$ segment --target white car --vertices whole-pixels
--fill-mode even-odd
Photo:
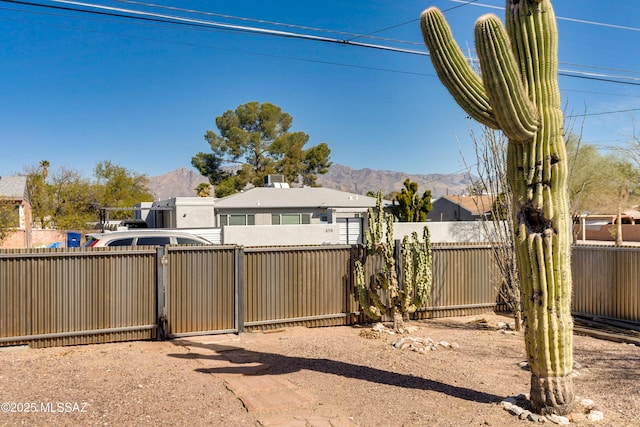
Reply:
[[[87,234],[87,240],[82,248],[106,247],[127,246],[155,246],[178,245],[211,245],[212,243],[204,239],[194,235],[170,230],[154,230],[136,229],[138,230],[120,231],[101,233],[95,233]]]

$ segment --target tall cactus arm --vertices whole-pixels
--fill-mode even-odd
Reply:
[[[477,50],[485,89],[491,102],[496,119],[501,129],[508,138],[514,141],[524,141],[534,138],[539,127],[540,121],[538,113],[528,96],[521,80],[520,71],[511,49],[509,38],[499,18],[490,14],[479,17],[475,28],[476,50]]]
[[[558,67],[558,33],[554,9],[549,1],[536,0],[532,1],[507,2],[506,9],[506,23],[507,31],[511,39],[512,49],[519,62],[521,74],[530,98],[539,106],[542,103],[560,106],[561,102],[561,97],[558,85],[548,86],[541,85],[535,86],[529,84],[536,81],[557,81]],[[546,41],[541,43],[541,39]]]
[[[432,62],[440,79],[459,105],[475,120],[493,129],[500,129],[495,117],[481,79],[469,64],[462,51],[454,40],[451,30],[440,10],[435,7],[430,7],[421,14],[420,23],[424,40],[428,48]]]

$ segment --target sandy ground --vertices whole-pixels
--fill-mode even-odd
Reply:
[[[517,365],[525,359],[523,339],[520,333],[505,333],[495,327],[498,321],[508,322],[509,318],[488,314],[484,316],[411,322],[415,329],[403,337],[430,338],[436,342],[445,341],[455,346],[422,353],[392,347],[401,336],[383,333],[377,338],[370,327],[290,328],[264,333],[246,333],[231,337],[223,344],[198,344],[196,340],[184,339],[165,342],[136,342],[39,349],[21,348],[0,348],[0,425],[135,425],[306,426],[507,426],[532,424],[509,415],[497,403],[505,397],[528,392],[529,372]],[[584,421],[574,425],[640,426],[640,347],[576,335],[574,342],[575,359],[582,366],[575,381],[576,395],[593,400],[604,408],[605,420],[594,424]],[[243,374],[220,364],[222,360],[241,366],[248,363],[258,367],[254,373],[286,380],[312,397],[305,405],[270,411],[250,410],[225,384],[225,377]]]

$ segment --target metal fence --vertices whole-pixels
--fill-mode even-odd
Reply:
[[[573,281],[573,288],[572,311],[576,314],[605,317],[630,321],[640,321],[640,247],[582,246],[574,246],[573,251],[572,269]]]
[[[36,340],[38,346],[70,345],[87,343],[149,339],[155,336],[156,326],[156,264],[157,254],[155,249],[92,251],[66,251],[51,249],[26,252],[0,253],[0,345],[19,344]]]
[[[364,321],[354,294],[354,262],[363,256],[362,246],[327,246],[244,248],[236,246],[147,248],[92,250],[41,250],[0,252],[0,346],[28,343],[33,346],[50,346],[147,339],[203,334],[238,332],[248,329],[267,329],[294,325],[313,326],[349,325]],[[486,245],[433,245],[433,284],[429,303],[414,315],[419,318],[469,315],[504,307],[500,305],[497,287],[500,281],[494,268],[490,247]],[[573,312],[640,321],[639,300],[640,248],[575,247],[573,258],[574,289]],[[371,277],[380,267],[380,259],[366,257],[365,276]]]

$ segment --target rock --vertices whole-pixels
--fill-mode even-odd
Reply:
[[[530,411],[526,410],[525,410],[519,415],[519,419],[523,420],[528,419],[529,415],[533,414]]]
[[[520,407],[512,404],[508,410],[511,414],[518,416],[524,412],[526,411],[524,409]]]
[[[372,330],[377,331],[385,331],[386,329],[386,327],[381,323],[376,323],[372,328]]]
[[[582,407],[588,410],[590,410],[594,405],[594,401],[590,399],[585,399],[587,398],[579,400],[579,403]]]
[[[438,344],[443,347],[445,348],[449,348],[450,346],[450,344],[448,342],[444,341],[440,341]]]
[[[586,419],[591,422],[603,421],[604,417],[604,413],[600,411],[595,410],[591,410],[586,416]]]
[[[582,422],[587,420],[586,415],[582,413],[575,412],[567,415],[567,417],[571,423],[577,423]]]
[[[539,421],[541,417],[538,415],[531,412],[529,412],[527,416],[527,420],[530,421],[535,422],[539,422]]]
[[[415,326],[408,326],[403,330],[408,333],[416,332],[419,328]]]
[[[584,367],[578,362],[574,361],[573,366],[574,369],[581,369]]]
[[[547,419],[552,422],[558,425],[569,425],[570,423],[569,419],[567,417],[563,416],[559,416],[554,414],[551,414],[546,416]]]
[[[604,411],[603,407],[599,405],[593,404],[590,409],[592,411],[600,412],[604,413]]]

